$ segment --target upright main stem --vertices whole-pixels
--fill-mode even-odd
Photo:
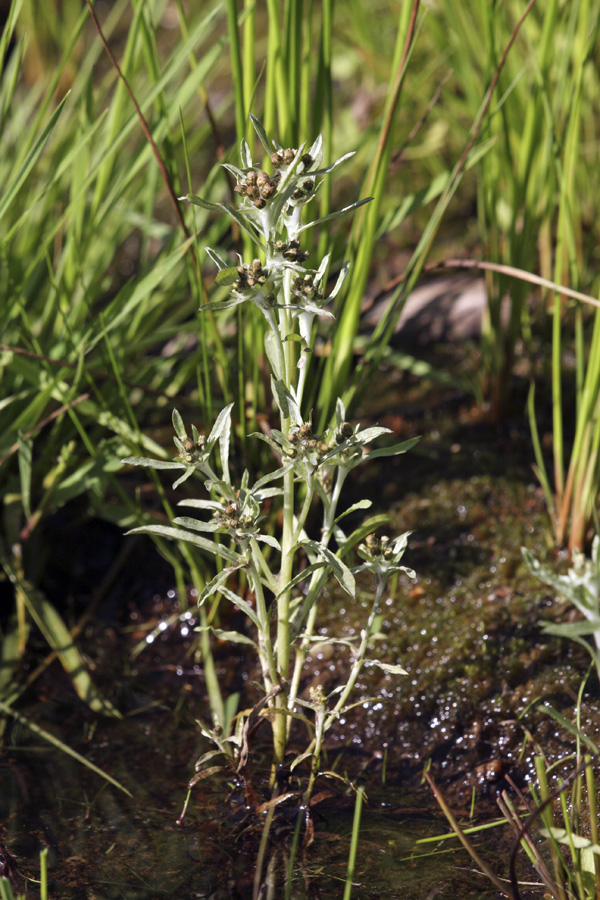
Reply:
[[[281,565],[279,577],[279,585],[281,593],[277,601],[277,663],[278,675],[282,682],[287,682],[289,676],[290,658],[290,591],[288,586],[292,579],[295,548],[293,540],[294,532],[294,473],[292,469],[283,476],[283,523],[281,547]],[[274,759],[275,766],[282,764],[285,756],[287,741],[287,729],[286,716],[288,688],[282,683],[282,690],[276,697],[276,707],[282,711],[276,713],[273,725]],[[293,341],[283,341],[284,363],[283,379],[287,391],[292,393],[295,372],[293,348]],[[292,329],[292,324],[288,309],[280,311],[281,335],[288,335]],[[289,304],[291,280],[291,271],[287,271],[284,280],[284,303]],[[283,434],[288,434],[291,424],[290,416],[281,414],[281,429]]]

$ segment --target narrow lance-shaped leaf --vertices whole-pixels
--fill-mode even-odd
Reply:
[[[226,547],[204,538],[199,535],[170,526],[160,525],[148,525],[129,530],[128,534],[145,533],[150,534],[154,534],[177,541],[181,540],[192,544],[210,553],[215,556],[218,556],[231,562],[236,562],[241,558],[238,554]]]
[[[256,643],[250,638],[235,631],[227,631],[211,626],[200,626],[195,629],[196,631],[203,632],[210,631],[219,639],[228,642],[246,644],[258,649]]]
[[[174,430],[177,436],[181,441],[185,441],[187,437],[186,429],[181,416],[179,412],[174,408],[172,415],[172,422]]]
[[[323,143],[323,139],[322,134],[319,134],[310,148],[309,147],[308,153],[312,159],[314,164],[318,167],[322,160],[323,154],[322,147]]]
[[[215,576],[205,586],[198,597],[197,604],[199,607],[203,605],[206,600],[216,592],[220,590],[222,585],[227,581],[231,574],[240,568],[240,564],[234,566],[225,568]]]
[[[345,510],[335,519],[335,523],[337,523],[345,517],[350,514],[358,510],[363,509],[369,509],[372,505],[372,501],[367,499],[362,500],[357,502]]]
[[[282,415],[285,419],[290,416],[290,412],[288,402],[288,398],[289,396],[285,389],[283,382],[279,379],[272,378],[271,381],[273,393],[277,399],[278,404]]]
[[[138,457],[126,457],[121,460],[122,463],[134,466],[139,466],[148,467],[156,469],[181,469],[185,468],[184,464],[173,461],[160,460]]]
[[[323,258],[315,274],[314,279],[315,283],[320,283],[322,280],[328,268],[331,255],[331,253],[327,253]]]
[[[260,542],[265,543],[272,547],[278,551],[281,551],[281,546],[277,539],[272,536],[264,534],[255,534],[255,539]]]
[[[305,224],[296,229],[295,233],[297,235],[308,229],[338,217],[371,201],[372,197],[362,199],[334,212]]]
[[[228,264],[216,251],[209,247],[205,246],[204,249],[207,254],[212,261],[217,267],[220,270],[229,268]]]
[[[276,470],[264,476],[257,481],[253,487],[253,493],[262,489],[262,487],[271,482],[278,479],[283,478],[283,476],[293,468],[293,462],[287,462]]]
[[[349,272],[350,266],[349,262],[347,260],[342,267],[340,271],[334,287],[328,297],[328,301],[334,300],[341,288]]]
[[[266,316],[270,327],[264,337],[264,347],[276,382],[282,378],[281,363],[278,351],[278,344],[274,329],[273,319],[274,315],[270,310]]]
[[[202,305],[199,309],[200,312],[215,311],[220,311],[232,308],[246,302],[244,297],[238,296],[222,301],[211,301]]]
[[[263,249],[266,249],[265,242],[253,224],[251,224],[242,211],[238,210],[228,204],[218,202],[214,203],[207,201],[196,195],[189,194],[178,198],[180,200],[185,200],[204,209],[226,213],[230,218],[234,219],[242,230],[250,237],[253,242]]]
[[[273,150],[273,146],[269,142],[266,132],[260,120],[251,113],[250,117],[252,124],[261,143],[266,153],[270,156]]]
[[[323,560],[311,564],[308,566],[298,574],[276,595],[275,600],[277,600],[280,596],[298,585],[316,570],[323,568],[328,564]]]
[[[590,635],[600,633],[600,617],[597,616],[589,619],[587,617],[584,621],[560,623],[542,622],[542,630],[545,634],[549,634],[557,636],[573,638],[580,636]]]
[[[178,506],[182,506],[210,510],[214,510],[221,509],[222,504],[217,501],[206,499],[189,498],[178,501]]]
[[[354,597],[356,589],[354,576],[340,558],[333,554],[331,550],[323,545],[311,540],[301,542],[304,546],[311,550],[316,554],[324,558],[331,568],[334,576],[342,588]]]
[[[369,452],[368,459],[381,458],[403,454],[412,448],[420,439],[420,437],[415,437],[401,443],[393,445],[389,447],[377,448]]]
[[[194,466],[189,466],[186,470],[183,475],[174,482],[172,486],[173,491],[179,487],[179,486],[193,476],[194,472],[196,471]]]
[[[222,168],[231,173],[235,177],[236,181],[240,182],[245,176],[244,171],[238,167],[229,163],[223,163]]]
[[[231,426],[231,411],[233,407],[233,402],[220,411],[208,437],[207,442],[207,448],[212,449],[215,443],[224,433],[228,434]]]
[[[217,204],[206,200],[197,195],[188,194],[177,198],[180,201],[187,201],[206,210],[215,211],[222,211]]]
[[[218,531],[220,527],[219,525],[215,523],[207,522],[189,517],[177,517],[172,520],[174,524],[185,528],[189,528],[195,531],[202,532],[214,533]]]
[[[252,168],[253,164],[252,156],[250,151],[250,147],[245,139],[242,139],[240,146],[240,158],[243,168]]]
[[[372,665],[377,666],[385,672],[391,674],[406,675],[410,674],[401,666],[396,664],[390,664],[384,663],[378,660],[371,660]]]

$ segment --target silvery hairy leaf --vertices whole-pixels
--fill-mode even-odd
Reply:
[[[198,606],[202,606],[207,599],[215,593],[220,590],[231,574],[239,569],[243,563],[238,563],[237,565],[225,568],[214,577],[205,586],[201,592],[197,600]]]
[[[241,169],[236,166],[229,163],[223,163],[221,167],[228,171],[235,177],[237,182],[241,182],[244,178],[246,173]],[[252,161],[250,161],[250,165],[246,167],[242,160],[242,165],[246,168],[252,168]]]
[[[391,663],[383,663],[376,659],[371,660],[372,665],[376,666],[381,669],[385,672],[389,672],[390,675],[408,675],[408,672],[400,666],[394,665],[389,664]]]
[[[399,444],[396,444],[389,447],[377,448],[369,452],[369,459],[372,459],[399,455],[404,453],[411,449],[420,439],[420,437],[416,437],[407,440]]]
[[[228,299],[223,301],[212,301],[203,304],[199,309],[200,312],[213,311],[219,311],[232,308],[245,302],[245,298],[240,295],[232,296]]]
[[[186,470],[183,475],[178,478],[174,483],[173,481],[172,489],[174,490],[187,480],[192,477],[197,468],[193,465],[190,465]]]
[[[309,149],[308,152],[311,157],[313,161],[313,165],[317,167],[321,164],[323,153],[322,149],[323,143],[323,139],[322,134],[319,134],[315,141]]]
[[[231,425],[231,411],[234,405],[232,402],[219,412],[219,413],[207,440],[206,446],[207,450],[212,449],[216,441],[220,439],[225,435],[229,436]],[[226,460],[224,460],[223,465],[226,466]]]
[[[181,416],[179,412],[174,408],[172,415],[172,422],[174,430],[177,436],[181,441],[185,441],[187,438],[187,434],[186,429]]]
[[[217,267],[220,270],[229,268],[229,264],[213,249],[206,246],[203,248],[211,260]]]
[[[261,630],[261,624],[256,612],[250,604],[231,590],[223,585],[221,585],[220,590],[221,594],[229,600],[232,604],[240,609],[253,623],[260,632]]]
[[[287,462],[273,472],[268,473],[257,481],[253,487],[253,491],[260,491],[263,487],[265,485],[275,480],[279,480],[293,468],[293,462]]]
[[[280,596],[298,585],[316,570],[324,568],[327,564],[325,560],[321,560],[310,564],[297,575],[276,595],[275,600],[277,600]]]
[[[273,146],[275,146],[275,142],[271,145],[264,128],[259,119],[250,112],[250,119],[258,137],[266,153],[270,156],[273,150]]]
[[[215,556],[218,556],[231,562],[236,562],[241,559],[240,555],[234,551],[222,545],[209,540],[191,532],[169,526],[161,525],[148,525],[131,529],[127,534],[145,533],[149,534],[153,534],[175,540],[181,540],[192,544]]]
[[[343,519],[347,515],[360,509],[369,509],[372,505],[372,501],[367,499],[362,500],[357,502],[345,510],[338,516],[336,517],[335,522],[337,523]]]
[[[325,546],[312,540],[304,540],[301,544],[318,556],[324,558],[331,568],[333,575],[344,590],[352,596],[355,596],[356,587],[354,578],[349,568],[343,563],[341,559]]]
[[[368,443],[383,435],[392,433],[391,429],[381,426],[373,426],[356,432],[352,438],[350,438],[350,442],[358,442],[362,444]]]
[[[199,626],[193,630],[200,632],[210,631],[221,640],[236,643],[246,644],[251,646],[258,650],[256,643],[250,638],[236,631],[227,631],[211,626]]]
[[[254,539],[260,542],[265,543],[280,552],[281,550],[281,546],[278,540],[271,535],[261,534],[255,534]]]
[[[340,290],[349,272],[350,266],[349,262],[347,260],[342,267],[339,273],[334,287],[328,297],[328,301],[332,300],[336,297]]]
[[[179,525],[184,528],[188,528],[200,532],[209,532],[214,533],[218,531],[221,526],[217,525],[216,523],[206,522],[188,517],[177,517],[172,520],[173,524]]]
[[[250,148],[246,140],[242,139],[240,146],[240,158],[242,165],[242,167],[248,169],[252,168],[253,164]]]
[[[178,506],[184,506],[202,509],[213,510],[217,510],[222,508],[222,504],[220,502],[212,500],[196,499],[189,498],[191,499],[185,499],[178,501]]]
[[[316,219],[299,227],[295,230],[295,234],[297,235],[308,229],[338,217],[371,201],[374,198],[365,198],[333,212],[325,216]]]
[[[138,457],[128,457],[121,460],[122,463],[134,466],[142,466],[157,469],[180,469],[185,468],[184,464],[179,462],[153,459]]]

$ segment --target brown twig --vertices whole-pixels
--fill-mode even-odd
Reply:
[[[451,268],[478,269],[497,272],[550,290],[554,292],[600,308],[600,301],[587,295],[556,283],[537,275],[515,267],[503,264],[467,259],[450,258],[444,261],[427,265],[424,271],[430,271],[437,268]]]
[[[510,900],[518,900],[518,886],[516,893],[513,893],[514,888],[514,883],[511,884],[513,890],[510,890],[494,873],[480,856],[474,846],[464,833],[449,807],[443,795],[431,776],[426,770],[423,774],[433,793],[435,798],[447,819],[452,829],[470,856],[476,864],[502,894]]]
[[[425,265],[423,271],[429,273],[441,269],[465,269],[491,271],[519,279],[562,295],[600,308],[600,301],[586,294],[548,280],[540,276],[512,266],[473,259],[449,258],[449,259]],[[369,308],[384,296],[396,288],[406,278],[406,271],[387,282],[378,292],[369,303]]]

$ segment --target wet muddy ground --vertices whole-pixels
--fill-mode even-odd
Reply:
[[[521,545],[546,557],[548,523],[542,495],[531,469],[531,445],[521,406],[499,427],[489,423],[465,393],[418,390],[387,372],[368,414],[401,436],[422,434],[422,441],[406,456],[359,468],[350,499],[372,498],[377,512],[391,512],[390,534],[412,530],[406,563],[417,571],[417,581],[402,579],[385,600],[377,655],[382,661],[402,664],[410,674],[399,678],[368,667],[356,688],[358,697],[375,698],[346,715],[327,743],[327,766],[365,786],[369,800],[363,815],[354,898],[420,900],[498,896],[452,843],[416,845],[416,839],[448,830],[420,776],[426,761],[460,817],[497,818],[493,798],[511,779],[523,786],[532,775],[533,737],[552,760],[572,751],[571,741],[539,707],[547,702],[571,719],[588,659],[583,649],[540,634],[540,620],[568,616],[545,587],[532,581],[521,560]],[[173,618],[184,609],[169,581],[169,570],[146,539],[138,538],[79,640],[97,684],[124,716],[122,721],[96,717],[81,704],[56,661],[34,681],[17,709],[123,784],[133,796],[126,796],[13,720],[7,724],[0,766],[0,840],[12,853],[22,876],[37,876],[39,848],[49,846],[50,897],[104,898],[196,897],[217,900],[250,896],[259,836],[256,819],[229,776],[201,782],[193,792],[184,822],[177,825],[196,758],[207,749],[195,721],[208,715],[203,674],[196,647],[193,597],[188,617]],[[295,859],[292,882],[285,877],[297,810],[282,810],[264,870],[264,896],[297,898],[342,898],[353,809],[353,796],[341,784],[314,812],[315,841]],[[50,524],[46,535],[52,563],[47,569],[45,591],[72,622],[83,613],[98,581],[123,551],[123,538],[106,523],[84,520],[75,508]],[[371,587],[363,581],[355,601],[335,590],[322,598],[325,643],[311,662],[305,690],[318,683],[332,689],[348,659],[325,637],[358,632]],[[243,708],[259,701],[252,664],[238,648],[215,646],[217,670],[226,691],[241,691]],[[507,874],[510,837],[498,828],[478,841],[497,871]],[[597,739],[600,721],[596,708],[598,685],[591,679],[581,715],[589,738]],[[258,736],[254,749],[254,787],[260,793],[267,768],[266,747]],[[41,639],[32,639],[22,676],[30,674],[47,651]],[[78,529],[96,550],[79,554],[64,538]],[[163,622],[175,619],[149,645],[144,639]]]

